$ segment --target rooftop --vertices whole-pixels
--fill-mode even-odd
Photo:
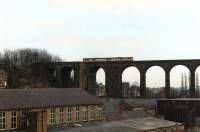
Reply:
[[[90,126],[75,128],[68,129],[56,130],[49,130],[49,132],[135,132],[149,130],[159,129],[162,128],[173,127],[177,125],[181,125],[182,124],[170,121],[163,120],[151,117],[143,117],[145,118],[140,118],[127,120],[111,122]]]
[[[134,108],[141,107],[155,107],[156,105],[156,99],[123,99],[122,101],[126,103],[132,107]]]
[[[173,99],[157,99],[159,100],[163,101],[161,100],[167,101],[168,100],[181,101],[200,101],[200,98],[177,98]]]
[[[39,108],[48,107],[64,106],[81,105],[85,105],[102,104],[102,102],[95,96],[88,93],[84,90],[80,88],[50,88],[48,89],[0,89],[0,110],[19,109]]]

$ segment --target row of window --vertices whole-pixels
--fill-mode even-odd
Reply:
[[[7,121],[6,123],[7,118],[6,120],[7,117],[11,117],[11,119],[10,123],[11,129],[16,129],[17,127],[17,113],[16,111],[12,111],[10,116],[6,116],[6,112],[0,112],[0,130],[6,129]],[[81,112],[82,114],[83,121],[94,120],[95,120],[95,116],[97,120],[103,119],[102,118],[102,109],[97,109],[95,112],[95,107],[90,107],[89,111],[87,106],[86,108]],[[72,107],[68,107],[67,111],[67,123],[72,123],[73,109]],[[51,111],[51,118],[50,116],[51,121],[51,125],[55,125],[56,123],[56,108],[52,108]],[[61,124],[65,124],[64,119],[64,108],[59,108],[59,123]],[[80,108],[81,107],[77,106],[75,112],[74,110],[76,117],[75,116],[76,122],[80,122]],[[22,112],[22,123],[24,119],[24,114]],[[88,116],[90,114],[89,118],[88,120]]]
[[[95,115],[95,109],[96,108],[92,107],[88,110],[88,109],[86,106],[85,109],[83,109],[82,113],[83,121],[94,120],[95,120],[95,116],[98,120],[102,119],[102,110],[100,109],[97,110]],[[51,111],[51,118],[50,116],[51,122],[50,121],[51,125],[56,125],[56,108],[52,108]],[[67,111],[67,122],[68,124],[72,123],[72,118],[73,114],[72,111],[73,113],[72,107],[68,107],[66,113]],[[64,108],[59,108],[59,124],[65,124],[64,119]],[[80,108],[81,107],[77,106],[75,112],[76,113],[75,122],[80,122]],[[90,119],[88,119],[88,114],[90,114]]]
[[[7,86],[7,82],[5,81],[0,81],[0,85],[3,86]]]
[[[5,112],[0,112],[0,130],[5,129],[6,129],[6,116]],[[11,129],[16,129],[17,127],[17,115],[16,111],[12,112],[11,113]]]

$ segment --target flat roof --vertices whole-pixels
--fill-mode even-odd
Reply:
[[[178,123],[170,121],[159,119],[151,117],[143,117],[145,118],[140,118],[127,120],[111,122],[104,123],[90,126],[82,127],[67,129],[53,130],[49,130],[49,132],[135,132],[149,130],[159,129],[162,128],[173,127],[177,125],[183,125],[180,123]]]
[[[150,130],[154,129],[163,128],[175,126],[178,124],[176,122],[168,121],[169,120],[164,120],[152,117],[142,117],[144,118],[139,118],[128,120],[116,122],[114,122],[114,124],[119,125],[125,126],[133,128],[137,130],[149,130],[152,129]],[[179,123],[178,123],[179,125],[181,124]]]
[[[123,101],[129,105],[134,108],[141,107],[155,107],[156,105],[156,99],[145,99],[141,98],[139,99],[125,99],[121,100]]]
[[[173,99],[157,99],[160,101],[164,100],[162,101],[169,101],[167,100],[171,101],[169,100],[174,101],[172,100],[177,101],[200,101],[200,98],[177,98]]]
[[[0,89],[0,110],[19,109],[30,109],[35,108],[52,107],[63,106],[82,105],[86,105],[103,104],[101,100],[95,96],[90,94],[84,90],[80,88],[51,88],[47,89]]]

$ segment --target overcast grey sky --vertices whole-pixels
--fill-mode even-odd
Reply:
[[[200,41],[199,37],[200,31],[200,1],[198,0],[0,0],[0,49],[12,48],[11,49],[28,47],[41,48],[45,48],[51,52],[59,55],[65,60],[72,61],[80,60],[84,57],[96,57],[119,56],[131,56],[138,60],[159,59],[179,59],[200,58],[199,50],[200,48]]]
[[[45,48],[67,60],[79,60],[84,57],[124,56],[132,56],[136,59],[170,59],[193,58],[200,58],[199,52],[200,17],[200,1],[198,0],[5,0],[0,1],[0,49],[11,48],[17,48],[30,47]]]

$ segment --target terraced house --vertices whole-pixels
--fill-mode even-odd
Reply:
[[[82,89],[78,88],[72,88],[60,89],[53,88],[49,89],[4,89],[0,90],[0,131],[15,130],[25,130],[28,132],[47,132],[47,128],[57,127],[55,128],[64,127],[75,126],[90,122],[102,121],[104,118],[103,103],[96,97],[86,92]]]

